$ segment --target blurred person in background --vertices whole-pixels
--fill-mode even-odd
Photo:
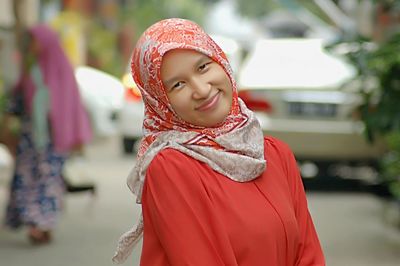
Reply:
[[[8,108],[9,117],[16,116],[20,119],[20,130],[16,152],[15,172],[11,183],[9,199],[5,220],[6,226],[15,229],[25,225],[28,229],[28,236],[32,243],[48,243],[52,237],[52,231],[56,225],[58,214],[62,206],[62,201],[65,190],[65,185],[62,175],[63,164],[71,152],[79,150],[91,139],[91,131],[88,118],[81,101],[73,70],[59,42],[58,37],[47,25],[38,25],[31,28],[24,37],[24,52],[20,79],[13,90],[12,95]]]
[[[71,63],[74,67],[82,65],[86,65],[87,61],[86,54],[87,56],[88,37],[89,17],[93,18],[89,12],[90,8],[90,1],[66,0],[68,1],[62,1],[63,6],[61,11],[50,20],[50,25],[58,34],[61,45]]]
[[[182,19],[167,19],[152,25],[140,38],[133,52],[132,65],[132,75],[142,94],[145,103],[144,138],[138,153],[138,160],[128,180],[128,185],[137,198],[137,202],[142,204],[142,217],[137,225],[121,237],[114,260],[119,263],[125,260],[143,233],[143,245],[140,265],[265,265],[276,266],[301,265],[325,265],[323,253],[308,208],[305,194],[295,158],[287,145],[275,138],[265,137],[255,116],[238,97],[236,85],[231,68],[224,52],[196,23]]]

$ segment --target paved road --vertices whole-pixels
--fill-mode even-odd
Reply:
[[[64,211],[60,218],[60,222],[55,234],[55,241],[50,245],[43,247],[33,247],[29,245],[24,231],[12,232],[0,229],[0,266],[7,266],[112,266],[111,259],[119,235],[127,229],[140,213],[134,202],[134,198],[130,193],[125,185],[125,178],[133,164],[133,158],[122,157],[119,152],[117,139],[99,142],[88,149],[87,172],[96,180],[98,191],[97,195],[93,196],[88,193],[76,194],[67,194]],[[327,259],[328,266],[400,266],[400,232],[382,221],[383,204],[373,197],[361,194],[314,194],[308,194],[310,209],[313,216]],[[0,219],[4,210],[7,191],[0,186]],[[131,258],[124,265],[138,265],[140,249],[135,250]]]

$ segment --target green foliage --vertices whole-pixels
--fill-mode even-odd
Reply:
[[[319,7],[314,1],[304,0],[236,0],[240,14],[247,17],[256,18],[261,18],[267,16],[269,13],[281,8],[290,12],[297,12],[304,9],[312,13],[321,19],[328,23],[332,23],[329,17]]]
[[[363,101],[358,110],[361,118],[365,125],[367,138],[372,142],[378,136],[384,137],[390,151],[381,158],[382,174],[383,182],[388,183],[391,191],[396,198],[400,199],[400,52],[400,32],[383,43],[375,44],[364,38],[359,38],[351,44],[358,49],[353,49],[347,55],[348,59],[353,63],[357,70],[358,74],[356,78],[359,85],[358,89],[363,97]]]
[[[239,12],[244,16],[249,17],[261,17],[265,16],[273,10],[281,6],[277,2],[279,1],[269,0],[237,0],[238,8]]]
[[[3,140],[2,138],[4,133],[7,132],[12,133],[15,137],[20,131],[20,122],[18,118],[13,116],[14,117],[8,117],[8,119],[6,119],[6,109],[10,96],[11,92],[10,91],[6,91],[4,85],[1,75],[0,76],[0,139]]]
[[[0,70],[0,125],[3,119],[6,105],[7,97],[7,96],[4,85],[3,77],[1,69]]]
[[[135,28],[137,37],[148,27],[157,21],[162,19],[174,17],[179,17],[193,20],[200,24],[201,24],[207,8],[207,1],[205,0],[200,1],[192,0],[137,0],[131,2],[122,12],[121,16],[123,23],[132,23]]]
[[[3,84],[2,80],[0,78],[0,121],[2,121],[5,108],[6,100],[6,95],[4,91]]]
[[[355,79],[351,82],[357,81],[359,93],[363,96],[363,101],[358,110],[362,119],[365,124],[367,137],[372,143],[376,136],[380,135],[384,136],[392,132],[400,131],[400,104],[398,104],[400,100],[400,52],[400,33],[393,36],[385,42],[380,44],[373,44],[370,40],[363,37],[359,37],[354,41],[348,42],[350,50],[346,55],[350,62],[356,67],[357,73]],[[340,45],[347,42],[342,42],[338,44]],[[334,43],[333,47],[338,45]]]
[[[88,51],[92,59],[96,60],[95,65],[100,68],[104,71],[119,77],[123,71],[123,65],[121,62],[121,56],[118,52],[117,45],[117,37],[115,32],[106,29],[98,23],[92,23],[90,29],[90,36],[92,36],[88,42]]]
[[[400,131],[400,53],[400,34],[398,34],[379,46],[376,50],[371,52],[365,51],[363,56],[360,59],[358,67],[359,75],[361,75],[365,82],[372,79],[376,80],[376,85],[371,91],[362,91],[364,98],[364,102],[360,107],[361,116],[366,126],[368,138],[373,142],[375,135],[386,135],[393,132]]]
[[[11,135],[14,137],[18,135],[20,131],[20,122],[18,118],[14,116],[10,117],[6,115],[6,107],[10,96],[10,92],[7,92],[4,87],[3,81],[2,80],[0,76],[0,142],[7,141]]]
[[[296,1],[313,14],[328,24],[334,24],[334,23],[325,12],[326,11],[321,10],[321,8],[314,2],[316,1],[302,0],[298,0]]]
[[[385,182],[389,184],[389,188],[392,194],[398,199],[400,199],[400,132],[395,132],[388,134],[385,138],[389,147],[390,151],[383,158],[381,162],[383,171],[383,175],[382,176]]]

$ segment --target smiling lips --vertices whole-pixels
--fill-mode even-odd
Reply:
[[[195,109],[198,111],[208,111],[216,107],[220,97],[220,91],[218,91],[213,97],[207,100],[198,107]]]

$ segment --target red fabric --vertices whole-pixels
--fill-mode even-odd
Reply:
[[[325,265],[322,251],[308,210],[305,194],[295,159],[287,145],[273,138],[265,138],[265,157],[268,158],[266,171],[255,180],[244,183],[235,182],[213,171],[209,166],[173,149],[165,149],[154,158],[148,169],[142,197],[144,225],[144,238],[141,262],[142,266],[175,265],[208,265],[272,266],[295,265],[303,266],[310,265]]]

